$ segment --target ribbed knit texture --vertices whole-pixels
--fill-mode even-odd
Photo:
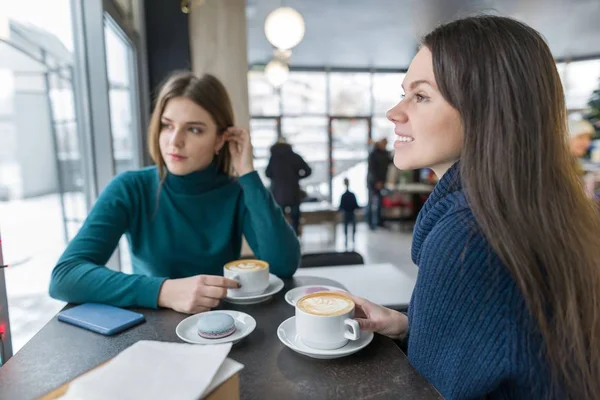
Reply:
[[[160,287],[166,278],[182,278],[200,274],[223,275],[223,264],[239,258],[243,233],[257,257],[268,262],[272,273],[284,277],[291,277],[299,265],[300,249],[299,240],[255,171],[234,180],[219,172],[214,164],[206,169],[183,176],[169,174],[159,192],[159,179],[156,167],[123,173],[113,179],[100,196],[79,232],[69,244],[52,273],[50,292],[52,297],[75,303],[92,302],[105,303],[123,307],[134,306],[156,308]],[[123,233],[129,241],[134,274],[130,275],[110,270],[105,266]]]
[[[409,311],[410,331],[408,353],[411,363],[448,399],[473,399],[488,395],[493,399],[546,399],[550,380],[540,351],[542,342],[531,317],[526,310],[523,296],[508,272],[480,231],[463,192],[457,162],[442,178],[420,213],[414,231],[412,254],[413,262],[420,268]]]

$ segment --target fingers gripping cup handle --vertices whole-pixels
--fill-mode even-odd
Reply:
[[[347,330],[346,331],[344,335],[347,339],[352,340],[354,341],[359,339],[360,337],[360,330],[359,325],[357,321],[353,319],[347,319],[343,321],[345,325],[351,329]]]

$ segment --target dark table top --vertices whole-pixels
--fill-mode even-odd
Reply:
[[[337,282],[315,277],[299,277],[285,280],[285,288],[269,301],[254,305],[235,305],[223,303],[224,308],[246,312],[257,320],[257,328],[253,333],[232,347],[229,357],[243,364],[245,368],[240,373],[240,390],[242,399],[414,399],[442,399],[439,394],[412,366],[404,354],[391,339],[376,334],[370,345],[361,351],[345,358],[330,360],[313,359],[296,353],[282,344],[277,337],[277,328],[282,321],[294,315],[294,308],[284,301],[284,293],[294,287],[310,284],[341,286]],[[112,337],[104,336],[60,322],[55,317],[24,347],[0,369],[0,399],[12,400],[33,399],[45,394],[116,355],[139,340],[155,340],[175,342],[182,342],[175,333],[175,326],[187,316],[170,310],[139,309],[146,316],[146,322]]]

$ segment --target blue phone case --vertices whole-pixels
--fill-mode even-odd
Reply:
[[[113,335],[135,325],[142,323],[145,319],[142,314],[135,312],[108,305],[92,303],[85,303],[63,311],[58,314],[58,320],[95,332],[105,335]]]

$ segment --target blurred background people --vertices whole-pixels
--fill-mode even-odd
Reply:
[[[578,158],[584,157],[587,153],[591,145],[592,138],[595,132],[593,125],[586,120],[580,119],[578,120],[568,120],[569,136],[569,148],[572,155]]]
[[[300,216],[300,204],[303,199],[303,192],[300,187],[299,181],[311,175],[312,170],[301,156],[293,151],[292,146],[283,139],[279,139],[271,148],[271,156],[265,172],[266,176],[271,179],[271,190],[276,201],[291,220],[293,228],[297,235],[299,234]]]
[[[345,241],[345,248],[348,249],[349,228],[351,229],[352,235],[351,240],[353,249],[355,244],[356,224],[356,220],[355,211],[360,208],[357,201],[354,193],[350,191],[349,185],[350,185],[348,178],[344,178],[344,183],[346,190],[341,197],[339,211],[343,212],[344,229]]]
[[[368,198],[367,212],[366,216],[370,229],[373,230],[377,227],[382,225],[381,215],[382,195],[381,191],[384,187],[387,175],[388,169],[392,161],[391,155],[387,150],[387,139],[383,138],[375,142],[374,146],[368,157],[368,171],[367,176]]]

